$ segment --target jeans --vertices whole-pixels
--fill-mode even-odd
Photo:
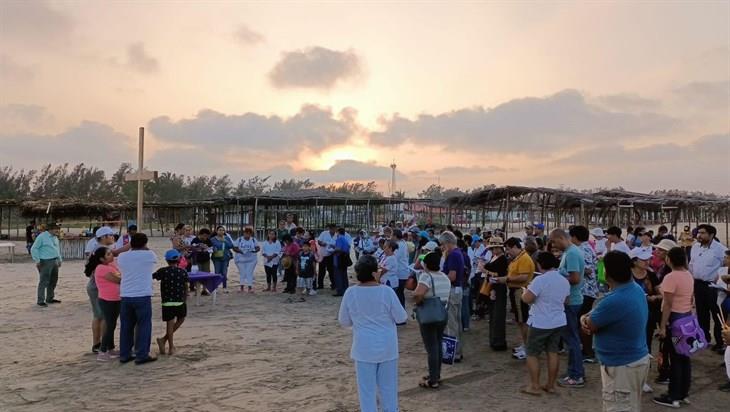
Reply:
[[[470,325],[471,307],[470,288],[466,286],[463,290],[461,312],[462,330],[468,329]]]
[[[448,305],[448,319],[444,334],[457,338],[456,353],[456,359],[461,358],[463,354],[462,351],[463,343],[461,339],[462,326],[461,321],[461,307],[463,298],[462,296],[463,292],[461,287],[452,287]]]
[[[438,383],[441,377],[442,353],[442,345],[445,323],[432,323],[434,324],[419,325],[420,331],[427,355],[429,374],[429,382],[433,384]]]
[[[265,271],[266,275],[266,282],[268,287],[272,286],[276,287],[277,282],[278,278],[278,272],[277,274],[278,269],[278,265],[275,265],[271,266],[264,266]]]
[[[343,295],[349,286],[349,282],[347,272],[347,267],[343,265],[342,267],[338,266],[335,267],[335,279],[334,277],[335,284],[336,294]]]
[[[58,280],[58,259],[45,259],[40,261],[39,272],[39,281],[37,291],[37,303],[43,303],[52,301],[55,297],[55,290]]]
[[[398,412],[398,359],[377,363],[355,361],[355,365],[359,399],[361,412],[378,412],[377,397],[376,395],[379,394],[382,412]]]
[[[223,280],[222,285],[224,289],[227,288],[227,277],[230,260],[228,259],[213,259],[214,269],[215,273],[222,275]]]
[[[399,279],[397,288],[394,288],[395,291],[399,301],[401,305],[405,308],[405,287],[407,280],[408,279]]]
[[[493,284],[492,288],[495,295],[495,300],[489,300],[489,343],[491,348],[495,350],[506,350],[507,346],[506,337],[507,296],[507,286],[503,284]]]
[[[671,323],[678,319],[691,315],[691,312],[683,314],[672,312],[669,319],[669,324],[667,327],[666,335],[670,341],[666,344],[669,346],[670,368],[670,380],[668,390],[668,394],[672,400],[681,400],[687,397],[690,388],[691,380],[691,361],[690,357],[678,354],[671,342]]]
[[[584,372],[583,359],[581,350],[581,346],[579,322],[579,316],[581,305],[565,305],[565,312],[567,320],[567,326],[565,327],[563,337],[568,348],[569,352],[569,358],[567,376],[573,379],[577,379],[584,378]]]
[[[151,296],[143,297],[121,297],[120,326],[120,360],[126,361],[131,358],[131,349],[133,345],[136,351],[135,356],[138,361],[149,357],[152,330],[151,321],[152,310],[151,305]],[[135,328],[138,330],[135,339]]]
[[[334,267],[333,256],[331,255],[323,258],[323,260],[319,264],[318,270],[317,289],[324,289],[324,282],[325,274],[328,273],[329,274],[330,284],[331,289],[335,289],[334,271]]]
[[[722,331],[721,326],[717,319],[719,315],[719,309],[717,305],[717,289],[711,288],[708,282],[694,280],[694,293],[698,322],[705,333],[706,339],[709,345],[712,340],[710,332],[710,321],[713,320],[715,341],[717,346],[722,346],[723,341],[721,335]]]
[[[106,352],[113,349],[115,347],[114,342],[114,338],[118,317],[119,319],[121,302],[119,301],[107,301],[99,298],[98,301],[104,316],[105,324],[104,333],[102,337],[100,349],[101,352]]]

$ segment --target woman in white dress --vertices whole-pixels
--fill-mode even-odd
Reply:
[[[235,245],[238,250],[233,249],[236,253],[234,260],[239,272],[240,278],[240,288],[239,293],[243,293],[246,286],[249,293],[254,293],[253,285],[254,283],[254,272],[258,259],[258,254],[260,248],[253,234],[253,229],[249,227],[244,229],[243,235],[238,238]]]

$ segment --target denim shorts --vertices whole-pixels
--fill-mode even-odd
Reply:
[[[104,319],[103,311],[102,311],[98,301],[98,289],[94,280],[91,277],[86,288],[89,299],[91,306],[94,319]]]

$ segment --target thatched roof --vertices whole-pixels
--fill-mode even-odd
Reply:
[[[567,190],[541,187],[505,186],[497,188],[476,191],[462,196],[451,197],[446,201],[453,206],[468,207],[501,206],[508,198],[512,207],[543,206],[548,208],[569,209],[578,208],[582,205],[587,208],[608,208],[616,206],[632,206],[638,209],[653,211],[658,211],[665,207],[689,208],[694,207],[707,207],[719,209],[726,209],[730,207],[730,198],[714,198],[703,196],[690,196],[684,197],[648,194],[617,190],[609,190],[592,193],[586,193]]]
[[[110,212],[128,210],[132,208],[132,204],[125,202],[109,202],[93,200],[73,198],[59,198],[55,199],[29,200],[17,202],[17,204],[23,216],[32,216],[45,215],[48,210],[55,218],[64,217],[93,216],[106,214]]]

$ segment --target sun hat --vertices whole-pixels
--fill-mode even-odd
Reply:
[[[100,228],[95,232],[95,237],[98,239],[107,236],[111,235],[112,236],[115,234],[113,230],[109,227],[105,226]]]
[[[662,239],[658,244],[653,247],[656,249],[660,249],[666,251],[668,251],[673,248],[678,246],[676,242],[675,242],[670,239]]]
[[[650,248],[647,248],[637,247],[633,249],[632,249],[630,253],[630,257],[633,259],[647,260],[651,259],[652,255],[652,252]]]
[[[175,261],[179,260],[181,256],[180,252],[174,249],[169,249],[165,254],[165,260],[168,261]]]
[[[435,250],[438,248],[438,244],[437,243],[433,241],[428,241],[422,248],[422,250],[434,251]]]
[[[604,237],[606,236],[604,231],[602,228],[598,227],[591,229],[590,234],[594,236],[596,238]]]
[[[489,249],[494,248],[500,248],[504,249],[504,242],[502,238],[498,236],[492,236],[489,240],[487,244],[487,248]]]

